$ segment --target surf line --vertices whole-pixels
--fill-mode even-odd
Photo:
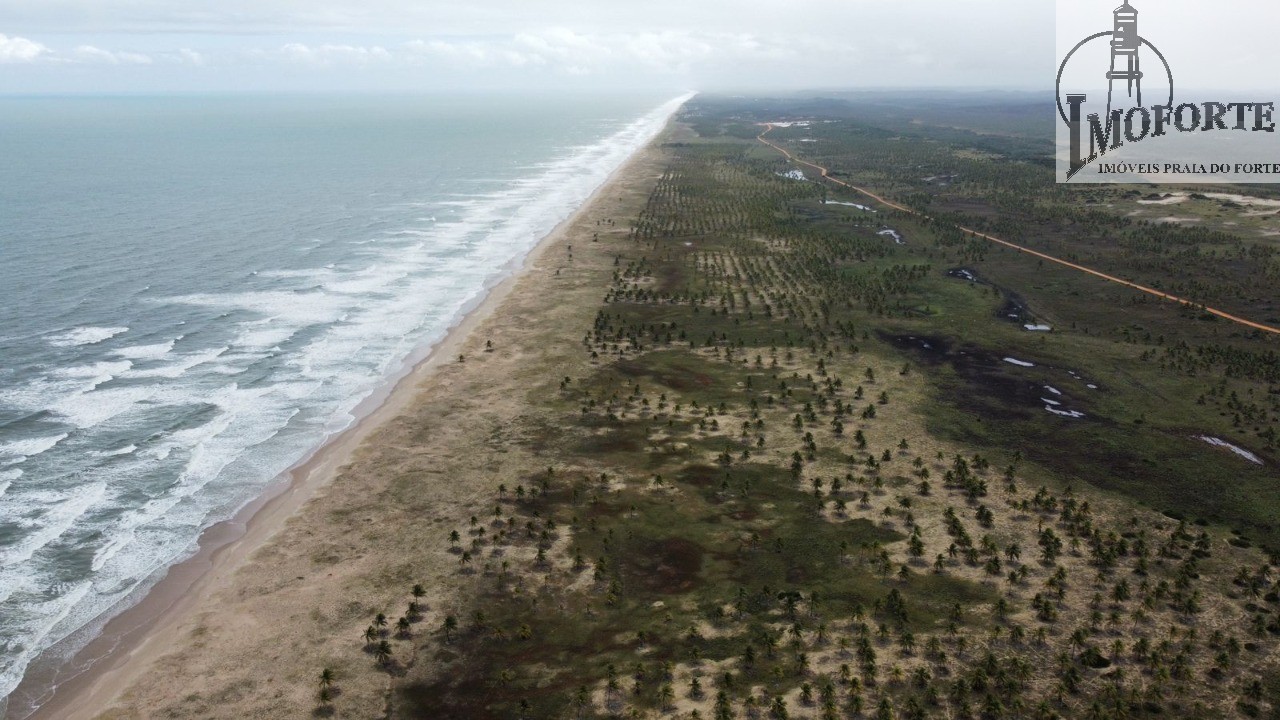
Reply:
[[[1032,256],[1053,262],[1078,271],[1185,306],[1197,309],[1253,329],[1280,335],[1280,329],[1233,315],[1221,310],[1110,275],[1094,269],[1065,260],[962,226],[955,226],[957,230],[969,235],[1002,245]],[[774,123],[764,123],[766,129],[757,136],[757,140],[781,153],[790,161],[818,170],[822,178],[862,194],[888,207],[926,219],[933,219],[920,212],[890,201],[867,190],[830,176],[827,168],[798,158],[782,147],[764,138],[774,127]]]

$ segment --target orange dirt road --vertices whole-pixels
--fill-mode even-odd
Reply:
[[[956,226],[960,231],[1044,260],[1052,262],[1162,299],[1197,308],[1214,315],[1253,329],[1280,335],[1280,329],[1252,321],[1173,295],[1110,275],[1094,269],[1027,248],[963,226]],[[782,153],[789,161],[817,170],[824,179],[855,191],[893,209],[927,218],[921,213],[890,201],[863,188],[855,186],[830,176],[827,168],[798,158],[782,147],[766,139],[765,135],[775,128],[773,123],[765,123],[766,128],[756,139]]]

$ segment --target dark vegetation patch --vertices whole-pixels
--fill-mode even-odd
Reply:
[[[576,448],[586,454],[620,453],[627,454],[641,452],[644,448],[647,435],[647,425],[640,421],[623,422],[619,421],[595,430],[591,433],[581,437]]]
[[[642,584],[647,591],[664,594],[677,594],[691,591],[699,581],[704,551],[700,545],[681,537],[671,537],[640,547],[636,553],[627,555],[627,568],[634,579]]]
[[[649,354],[643,361],[631,360],[620,360],[614,365],[619,372],[628,377],[646,377],[669,389],[680,391],[706,390],[716,384],[716,377],[705,371],[702,363],[696,363],[688,356],[676,356],[665,362],[660,361],[654,354]]]

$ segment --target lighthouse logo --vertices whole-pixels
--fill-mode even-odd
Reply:
[[[1093,144],[1089,157],[1096,157],[1101,146],[1103,154],[1110,144],[1107,140],[1120,131],[1123,123],[1126,139],[1136,143],[1152,132],[1152,117],[1143,105],[1143,54],[1157,61],[1165,95],[1163,108],[1173,108],[1173,73],[1165,56],[1154,44],[1139,33],[1138,10],[1125,0],[1124,4],[1114,10],[1112,29],[1095,33],[1078,42],[1066,55],[1059,66],[1056,85],[1057,109],[1061,121],[1066,124],[1072,136],[1070,179],[1084,167],[1085,160],[1081,150],[1081,114],[1089,96],[1083,93],[1064,93],[1063,80],[1069,69],[1075,70],[1087,59],[1097,61],[1097,46],[1104,46],[1110,57],[1109,69],[1102,73],[1107,86],[1105,115],[1088,114],[1090,135]],[[1118,98],[1116,93],[1118,80],[1123,94]],[[1117,100],[1129,107],[1117,109]]]
[[[1110,12],[1109,26],[1073,42],[1062,36],[1064,12],[1073,13],[1069,20],[1081,20],[1080,12],[1102,21],[1097,3],[1059,0],[1059,47],[1067,50],[1062,54],[1056,77],[1056,109],[1059,123],[1058,182],[1280,182],[1280,166],[1249,165],[1238,161],[1259,156],[1258,138],[1274,133],[1274,102],[1252,100],[1248,102],[1175,98],[1174,74],[1169,57],[1143,30],[1139,9],[1127,0]],[[1209,43],[1203,41],[1191,56],[1182,46],[1169,50],[1203,64]],[[1257,134],[1253,142],[1236,142],[1236,138],[1222,138],[1222,131]],[[1216,132],[1217,142],[1207,142],[1202,133]],[[1266,153],[1280,157],[1273,146]]]

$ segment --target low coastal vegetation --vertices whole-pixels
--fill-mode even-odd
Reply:
[[[929,107],[892,111],[919,115],[910,132],[890,129],[896,116],[879,104],[777,105],[712,99],[694,101],[664,140],[667,165],[637,217],[609,219],[579,253],[610,264],[594,324],[581,328],[580,360],[528,392],[534,419],[517,437],[541,462],[494,482],[485,507],[421,552],[450,555],[465,594],[432,607],[422,586],[407,586],[398,605],[375,613],[350,652],[386,672],[385,715],[394,718],[1087,718],[1280,716],[1280,578],[1271,565],[1280,545],[1277,433],[1280,377],[1276,340],[982,243],[951,229],[959,222],[1273,323],[1280,261],[1269,235],[1153,223],[1127,214],[1136,201],[1122,190],[1054,187],[1043,144],[1014,121],[985,135],[933,123]],[[776,132],[789,148],[934,217],[924,221],[794,174],[781,155],[755,141],[760,121],[810,117]],[[343,678],[319,668],[316,715],[343,715]]]

